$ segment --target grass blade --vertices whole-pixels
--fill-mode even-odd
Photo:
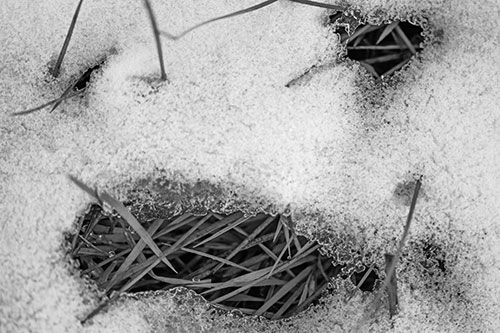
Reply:
[[[411,42],[401,28],[402,27],[397,26],[396,25],[395,30],[400,37],[411,52],[414,56],[416,54],[416,50],[412,43]]]
[[[312,6],[323,8],[330,9],[338,11],[342,11],[345,9],[344,7],[328,4],[318,2],[314,1],[302,0],[290,0],[290,1],[299,3]]]
[[[79,14],[83,1],[84,0],[80,0],[77,7],[75,11],[69,28],[67,34],[55,65],[51,72],[54,77],[58,77],[60,72],[60,68],[61,66],[71,39]]]
[[[160,33],[170,39],[176,40],[181,38],[190,32],[194,30],[210,23],[215,22],[220,20],[237,16],[251,12],[259,9],[278,1],[279,0],[269,0],[258,4],[245,9],[241,10],[225,15],[214,18],[200,23],[186,30],[180,34],[176,36],[164,31],[160,31]]]
[[[306,284],[302,284],[299,288],[297,288],[294,292],[281,307],[271,318],[271,320],[275,320],[280,318],[297,299],[301,294],[305,288]]]
[[[273,266],[268,275],[268,277],[271,277],[278,264],[281,260],[281,259],[289,246],[291,242],[291,239],[289,239],[285,246],[280,253],[275,262]]]
[[[106,193],[99,194],[101,199],[111,205],[125,220],[153,251],[157,256],[161,258],[164,263],[176,273],[178,273],[169,261],[164,257],[162,252],[155,243],[152,238],[137,220],[123,204]]]
[[[389,307],[390,318],[394,317],[397,312],[398,303],[397,284],[396,274],[394,270],[389,280],[387,288],[388,295]],[[395,257],[394,255],[387,253],[385,255],[386,275],[389,271],[389,270],[393,264]]]
[[[261,224],[242,242],[224,259],[228,260],[235,256],[243,248],[251,241],[261,233],[269,224],[275,220],[275,217],[270,216]],[[212,274],[216,272],[223,266],[223,263],[220,263],[212,272]]]
[[[298,283],[311,273],[313,266],[309,266],[309,267],[305,269],[298,275],[283,286],[264,304],[253,314],[257,316],[261,315],[278,301],[285,295],[296,287]]]
[[[65,100],[81,94],[81,92],[74,92],[76,93],[69,94],[65,96],[62,96],[56,99],[50,101],[37,107],[23,111],[11,113],[10,116],[17,116],[29,114],[40,110],[45,109],[44,108],[56,103],[59,103]]]
[[[242,217],[226,226],[226,227],[220,230],[211,236],[194,246],[194,248],[198,247],[216,238],[225,233],[229,230],[234,228],[248,220],[248,217],[242,216]]]
[[[385,28],[379,37],[376,43],[377,45],[382,41],[398,26],[399,22],[400,21],[396,21],[394,22],[393,22],[387,26]]]
[[[157,48],[160,66],[160,80],[165,81],[167,80],[167,78],[165,70],[162,47],[160,38],[160,34],[152,8],[150,3],[149,0],[144,0],[144,4],[148,13],[151,22],[152,28],[154,33],[155,41]]]
[[[120,276],[124,272],[129,269],[130,265],[139,257],[143,250],[146,246],[146,242],[142,239],[133,247],[133,249],[122,264],[117,271],[114,276],[108,284],[106,290],[111,289],[116,282],[114,278]],[[161,225],[163,221],[160,219],[158,219],[149,227],[147,232],[152,236],[156,232]]]
[[[222,258],[203,252],[183,247],[181,250],[190,253],[198,255],[204,257],[209,258],[213,260],[218,261],[224,264],[235,267],[248,272],[252,272],[252,270],[237,264],[229,260]]]

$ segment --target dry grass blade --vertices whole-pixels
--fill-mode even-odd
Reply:
[[[258,227],[242,242],[224,259],[228,260],[234,257],[243,248],[266,228],[275,218],[276,217],[269,217]],[[212,274],[218,271],[223,265],[224,264],[219,264],[212,272]]]
[[[81,92],[75,92],[64,96],[64,95],[56,99],[50,101],[37,107],[23,111],[11,113],[10,115],[13,116],[17,116],[29,114],[43,109],[54,104],[59,103],[67,99],[77,96],[81,94]]]
[[[344,9],[344,7],[328,4],[323,3],[314,1],[302,0],[290,0],[290,1],[299,3],[312,6],[323,8],[330,9],[338,11],[343,11]]]
[[[386,51],[397,50],[401,50],[401,46],[397,45],[363,45],[359,46],[348,46],[347,49],[350,50],[375,50]]]
[[[400,257],[409,232],[410,227],[416,205],[417,200],[418,196],[421,186],[421,182],[422,176],[417,181],[415,187],[409,212],[402,237],[399,244],[396,252],[395,257],[390,266],[385,280],[384,281],[384,287],[387,287],[394,272],[395,267]]]
[[[285,227],[283,228],[286,242],[286,246],[288,253],[288,259],[290,259],[292,257],[291,250],[290,246],[291,244],[290,232],[287,226],[283,226]]]
[[[303,303],[300,303],[296,310],[295,309],[294,314],[298,313],[302,311],[308,306],[316,299],[320,296],[324,289],[326,289],[328,285],[328,282],[324,282],[316,289],[314,293],[307,298]]]
[[[80,0],[74,14],[69,28],[64,42],[55,65],[54,66],[51,72],[54,77],[58,77],[59,75],[61,66],[71,39],[79,14],[83,1],[84,0]]]
[[[307,276],[312,272],[313,266],[309,266],[309,267],[305,269],[298,275],[283,286],[264,304],[253,314],[257,316],[261,315],[278,301],[285,295],[292,290]]]
[[[102,193],[100,196],[101,200],[108,203],[112,207],[119,213],[134,230],[144,241],[159,258],[161,258],[164,263],[176,273],[178,273],[169,261],[164,257],[162,252],[155,243],[152,238],[142,226],[130,212],[123,204],[106,193]]]
[[[372,58],[368,58],[363,61],[365,63],[370,64],[374,64],[386,62],[400,59],[402,55],[398,54],[387,54],[389,55],[385,55]]]
[[[154,34],[156,44],[157,48],[160,66],[160,78],[163,82],[167,80],[167,78],[165,70],[162,47],[160,38],[160,34],[156,21],[153,10],[149,1],[150,0],[144,0],[144,4],[148,13],[151,23]]]
[[[341,40],[341,42],[343,42],[347,40],[352,40],[358,37],[359,36],[366,34],[370,32],[378,29],[378,27],[376,26],[371,25],[367,25],[355,31],[353,35],[349,36],[346,34]]]
[[[72,180],[76,185],[89,194],[98,200],[108,203],[112,207],[118,212],[137,233],[153,251],[158,257],[162,258],[162,261],[176,273],[178,273],[167,259],[163,257],[163,254],[151,237],[147,232],[142,226],[128,210],[124,207],[122,203],[108,195],[107,193],[103,193],[99,195],[96,190],[94,190],[89,187],[75,177],[69,175],[70,180]]]
[[[229,224],[229,225],[215,233],[215,234],[202,241],[193,247],[195,248],[200,246],[220,236],[230,230],[247,221],[248,217],[243,216],[237,220]]]
[[[397,283],[396,274],[394,270],[387,287],[389,304],[389,308],[390,318],[394,317],[397,312],[398,303],[397,288]],[[394,255],[387,253],[386,252],[385,257],[386,268],[387,274],[393,263],[394,259]]]
[[[274,235],[273,242],[273,243],[276,242],[277,239],[283,226],[283,222],[282,222],[281,218],[280,218],[277,224],[276,231]]]
[[[288,247],[288,250],[291,242],[291,239],[289,239],[285,246],[280,253],[278,257],[277,257],[275,262],[270,272],[269,273],[268,277],[271,277],[273,273],[287,249]]]
[[[412,43],[411,42],[401,28],[402,27],[397,26],[396,25],[395,30],[404,43],[406,45],[413,55],[416,54],[416,50]]]
[[[416,182],[415,188],[405,226],[403,234],[399,244],[395,256],[388,268],[386,266],[386,276],[383,285],[382,290],[386,290],[394,273],[397,262],[398,262],[408,235],[416,204],[419,192],[421,187],[422,176]],[[366,321],[370,310],[373,310],[373,312],[377,312],[380,307],[381,299],[381,292],[375,298],[372,303],[371,307],[365,308],[363,320],[358,323],[358,328]]]
[[[374,263],[373,263],[366,272],[363,276],[362,278],[357,285],[357,288],[360,288],[366,280],[367,279],[369,275],[372,271],[375,265]]]
[[[252,270],[237,264],[229,260],[222,258],[203,252],[183,247],[181,250],[189,253],[196,254],[200,256],[204,257],[220,262],[220,263],[235,267],[248,272],[252,272]]]
[[[131,251],[128,249],[120,253],[110,257],[110,258],[107,259],[94,266],[90,267],[83,271],[82,272],[83,275],[89,274],[89,273],[98,268],[102,267],[107,264],[112,262],[124,256]]]
[[[176,40],[181,38],[192,31],[203,26],[220,20],[237,16],[251,12],[259,9],[278,1],[279,0],[269,0],[258,4],[245,9],[241,10],[225,15],[214,18],[200,23],[186,30],[180,34],[176,36],[164,31],[160,31],[160,33],[170,39]]]
[[[393,22],[387,26],[385,28],[379,37],[376,43],[377,45],[382,41],[398,26],[399,22],[400,21],[396,21],[394,22]]]
[[[404,60],[393,67],[389,70],[382,74],[381,76],[385,76],[384,77],[388,76],[392,74],[403,67],[406,64],[410,61],[410,59],[406,59]]]
[[[306,288],[306,284],[302,284],[298,289],[297,287],[294,292],[280,308],[270,319],[274,320],[281,318],[283,315],[298,298]]]
[[[142,238],[133,248],[133,249],[119,268],[115,273],[114,277],[120,276],[124,272],[129,269],[130,265],[137,259],[142,252],[146,245],[145,241]],[[157,219],[148,229],[148,234],[153,235],[161,225],[162,221],[161,219]],[[112,278],[106,288],[108,291],[116,281]]]

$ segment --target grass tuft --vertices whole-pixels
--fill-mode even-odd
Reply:
[[[246,314],[261,316],[271,319],[280,319],[294,315],[319,299],[331,279],[340,274],[342,265],[333,265],[331,259],[321,256],[318,250],[320,246],[315,242],[298,235],[288,227],[284,217],[261,214],[250,217],[238,212],[227,216],[211,213],[204,216],[185,214],[178,217],[162,218],[140,223],[122,203],[109,195],[93,189],[73,176],[69,176],[73,183],[97,200],[83,217],[78,219],[75,234],[68,238],[72,258],[78,262],[83,274],[87,274],[109,298],[82,321],[88,320],[124,292],[137,292],[149,290],[165,290],[182,286],[193,290],[213,304],[226,309],[236,309]]]

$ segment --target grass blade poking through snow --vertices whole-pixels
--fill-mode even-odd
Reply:
[[[176,36],[162,30],[160,33],[170,39],[176,40],[181,38],[190,32],[194,30],[210,23],[215,22],[220,20],[237,16],[251,12],[259,9],[278,1],[279,0],[269,0],[258,4],[245,9],[221,16],[202,22],[186,30],[180,34]]]
[[[408,235],[417,200],[421,185],[422,175],[416,182],[413,196],[406,222],[403,234],[398,246],[396,253],[392,259],[392,262],[386,268],[386,276],[384,280],[383,286],[381,290],[387,290],[393,276],[397,262],[398,262]],[[359,327],[367,321],[368,311],[373,310],[374,313],[376,313],[380,307],[381,299],[381,293],[379,293],[375,298],[372,303],[372,309],[365,309],[365,313],[363,317],[363,320],[358,323]]]
[[[163,57],[163,53],[161,43],[160,36],[160,32],[157,25],[153,10],[149,1],[150,0],[144,0],[144,4],[148,13],[151,23],[154,35],[157,48],[160,66],[160,78],[163,82],[167,80],[164,63]]]
[[[69,45],[79,14],[83,1],[84,0],[80,0],[74,14],[69,28],[64,42],[55,65],[51,71],[54,77],[58,77],[60,72],[60,68],[61,66]]]

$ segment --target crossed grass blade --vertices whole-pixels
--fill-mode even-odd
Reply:
[[[12,116],[18,116],[30,114],[43,109],[47,107],[61,102],[65,100],[76,96],[81,95],[81,92],[73,92],[75,93],[70,93],[62,96],[58,98],[52,100],[37,107],[32,108],[27,110],[16,112],[9,114]]]
[[[147,232],[142,226],[123,204],[106,193],[98,194],[96,190],[92,190],[82,182],[70,175],[69,177],[76,185],[89,194],[101,202],[107,203],[116,210],[139,235],[144,241],[163,262],[176,273],[177,272],[170,262],[163,255],[162,251],[158,247],[151,237]]]
[[[377,45],[381,42],[397,27],[399,23],[399,21],[395,21],[390,24],[386,26],[377,40],[375,44]]]

